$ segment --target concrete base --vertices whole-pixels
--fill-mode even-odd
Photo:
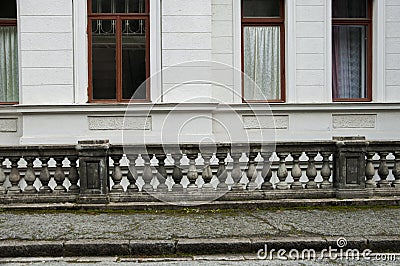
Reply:
[[[363,198],[367,198],[371,196],[369,192],[365,189],[337,189],[335,194],[338,199],[348,199]]]
[[[79,195],[76,200],[76,203],[81,204],[107,204],[109,201],[109,197],[106,195],[96,195],[91,194],[87,195]]]

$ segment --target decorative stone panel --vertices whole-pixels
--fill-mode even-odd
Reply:
[[[0,132],[17,132],[17,123],[18,119],[16,118],[0,118]]]
[[[262,115],[258,116],[254,115],[244,115],[242,116],[243,120],[243,124],[245,129],[288,129],[289,123],[289,116],[287,115],[275,115],[277,116],[269,115]]]
[[[92,130],[152,130],[152,118],[145,116],[126,116],[128,117],[120,116],[89,116],[88,119],[89,129]]]
[[[332,117],[333,128],[375,128],[376,126],[376,114],[333,114]]]

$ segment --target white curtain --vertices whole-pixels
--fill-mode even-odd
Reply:
[[[280,73],[281,69],[280,56],[280,26],[250,26],[244,28],[244,73],[249,77],[244,77],[244,94],[245,100],[271,100],[280,99],[281,81],[281,77]]]
[[[355,25],[350,26],[344,25],[346,26],[334,26],[333,29],[333,98],[366,98],[366,52],[365,35],[366,27]]]
[[[19,98],[18,95],[19,91],[18,62],[18,51],[17,30],[17,26],[0,26],[0,102],[18,102]]]

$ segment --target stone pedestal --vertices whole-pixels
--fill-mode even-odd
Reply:
[[[353,139],[355,138],[343,138],[339,139],[335,139],[338,151],[334,155],[333,162],[334,160],[333,185],[337,190],[337,196],[340,198],[353,198],[366,197],[368,193],[365,189],[365,168],[366,164],[365,155],[368,142],[361,138]]]
[[[79,154],[79,165],[80,187],[80,197],[81,201],[93,203],[97,202],[102,203],[106,201],[109,190],[109,158],[108,154],[109,148],[109,144],[108,140],[96,140],[92,141],[79,141],[77,147]]]

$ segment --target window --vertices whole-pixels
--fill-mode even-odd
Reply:
[[[17,15],[16,0],[2,0],[0,6],[0,104],[6,104],[17,103],[19,99],[19,87],[18,64],[18,56],[17,23]]]
[[[333,101],[371,101],[372,79],[372,5],[371,0],[332,0],[332,25],[333,41],[332,46],[333,92]]]
[[[244,78],[242,91],[243,101],[250,102],[260,102],[264,101],[275,102],[280,102],[285,101],[284,54],[284,0],[242,0],[242,70],[249,78]]]
[[[89,43],[89,102],[128,102],[132,96],[134,101],[143,102],[149,101],[149,84],[141,85],[149,76],[150,69],[149,62],[149,0],[88,0],[88,21]]]

